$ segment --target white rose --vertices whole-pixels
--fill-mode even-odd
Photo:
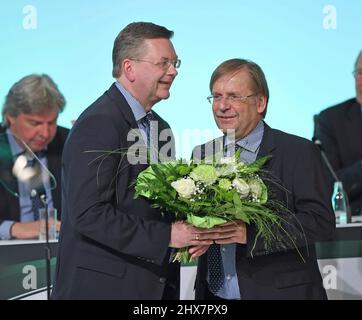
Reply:
[[[184,179],[180,179],[171,183],[171,185],[178,193],[181,197],[187,198],[191,196],[196,191],[196,187],[194,182],[192,179],[188,178],[182,178]]]
[[[255,179],[249,181],[250,191],[253,196],[257,199],[259,199],[262,193],[262,187],[259,181]]]
[[[236,178],[232,181],[232,185],[237,191],[240,195],[240,198],[246,198],[249,194],[250,188],[248,184],[242,179],[238,178]]]

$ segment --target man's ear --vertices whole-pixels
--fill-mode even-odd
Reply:
[[[261,95],[258,95],[257,98],[257,110],[259,114],[265,113],[264,112],[266,108],[266,104],[267,100],[265,96]]]
[[[8,114],[10,113],[6,113],[5,116],[6,122],[8,127],[11,127],[15,120],[16,119]]]
[[[124,59],[122,63],[122,71],[125,76],[130,82],[134,82],[135,80],[134,63],[135,62],[129,59]]]

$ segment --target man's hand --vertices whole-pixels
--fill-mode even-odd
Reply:
[[[234,221],[219,225],[214,228],[213,227],[214,231],[215,232],[219,233],[219,238],[215,239],[215,243],[220,244],[228,244],[233,243],[246,244],[247,242],[247,229],[245,223],[239,220],[238,221]]]
[[[39,237],[40,227],[40,220],[32,222],[27,223],[23,223],[17,222],[12,225],[10,232],[10,234],[12,238],[21,239],[36,239]],[[56,221],[56,230],[59,231],[60,229],[61,223],[60,221]],[[53,222],[49,221],[49,225]]]
[[[38,238],[40,229],[40,221],[33,221],[35,222],[23,223],[17,222],[13,224],[10,231],[10,235],[14,238],[19,239],[31,239]]]
[[[208,250],[209,246],[210,245],[196,245],[198,246],[194,246],[190,247],[188,251],[192,258],[195,259],[200,256],[202,255]]]
[[[172,224],[171,233],[171,237],[169,247],[177,248],[181,248],[191,246],[211,245],[213,241],[205,237],[201,240],[201,235],[206,232],[206,229],[197,228],[183,221],[179,221]]]

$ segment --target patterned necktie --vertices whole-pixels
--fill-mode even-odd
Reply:
[[[40,196],[45,193],[45,189],[43,184],[41,182],[41,185],[31,190],[31,194],[30,195],[32,210],[34,218],[34,222],[35,221],[39,220],[39,209],[41,209],[45,207],[45,203],[41,200]],[[38,164],[38,160],[36,158],[30,159],[29,159],[27,163],[27,167],[34,167],[40,164]],[[44,155],[39,155],[42,156]]]
[[[209,248],[207,254],[208,267],[209,275],[209,289],[215,296],[223,285],[225,276],[224,271],[222,258],[220,249],[221,249],[220,245],[216,244],[212,244]],[[239,147],[237,144],[232,143],[224,146],[224,156],[233,156]]]
[[[220,250],[220,245],[216,244],[211,244],[208,250],[207,259],[208,263],[209,279],[209,288],[211,292],[215,295],[217,294],[219,290],[222,286],[224,282],[224,272],[221,253]]]
[[[153,114],[150,112],[149,112],[142,118],[141,122],[144,127],[146,132],[147,141],[147,145],[148,149],[150,147],[151,133],[151,122],[154,118],[153,119]]]

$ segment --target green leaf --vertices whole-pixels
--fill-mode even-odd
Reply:
[[[216,225],[222,224],[228,221],[225,221],[227,220],[218,217],[212,216],[208,216],[202,217],[191,214],[188,214],[187,217],[187,222],[197,227],[204,228],[211,228],[215,226]]]

